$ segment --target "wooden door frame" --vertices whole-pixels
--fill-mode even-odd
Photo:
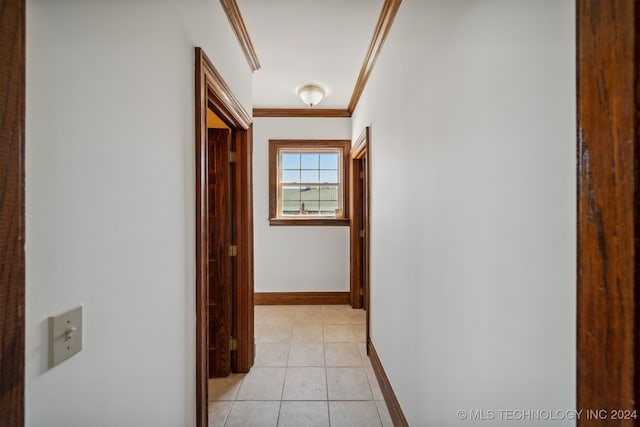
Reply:
[[[351,214],[350,235],[350,300],[352,308],[362,308],[360,301],[360,285],[363,280],[361,266],[364,261],[360,249],[360,230],[365,230],[366,237],[370,243],[370,223],[369,219],[370,207],[370,182],[367,188],[367,210],[367,215],[363,225],[361,218],[364,207],[359,175],[361,171],[361,159],[366,152],[368,160],[366,173],[370,181],[370,162],[371,158],[370,147],[370,127],[366,127],[353,144],[350,154],[352,164],[350,170],[350,193]],[[369,286],[366,286],[364,298],[366,307],[367,327],[366,339],[369,339],[370,299]],[[370,267],[370,245],[367,245],[364,256],[369,261],[365,264]]]
[[[235,222],[237,254],[234,258],[235,288],[233,306],[232,332],[237,340],[237,349],[232,356],[232,370],[236,372],[248,372],[254,361],[253,306],[253,230],[252,181],[252,120],[201,48],[195,47],[195,81],[196,175],[196,287],[196,421],[198,427],[206,427],[208,423],[208,380],[207,376],[208,344],[207,326],[209,245],[207,156],[208,144],[206,115],[208,107],[230,127],[236,151],[234,180],[235,212],[232,217]]]
[[[624,0],[611,0],[604,2],[576,0],[577,58],[577,256],[577,409],[606,411],[608,419],[597,419],[583,415],[578,422],[580,426],[636,426],[638,420],[613,420],[611,411],[638,410],[640,395],[640,241],[640,110],[640,2]]]
[[[1,257],[0,296],[0,379],[0,425],[23,426],[25,421],[25,214],[25,39],[25,0],[1,0],[0,5],[0,71],[0,79],[3,89],[7,90],[1,100],[0,113],[0,178],[2,189],[2,204],[0,212]]]

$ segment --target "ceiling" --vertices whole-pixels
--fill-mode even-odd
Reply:
[[[297,93],[297,89],[308,84],[317,84],[325,89],[326,95],[318,108],[347,108],[382,9],[383,0],[237,0],[238,5],[261,66],[253,75],[253,108],[305,108]]]

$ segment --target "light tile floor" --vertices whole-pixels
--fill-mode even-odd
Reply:
[[[209,379],[209,426],[214,427],[285,427],[342,426],[385,427],[393,425],[365,348],[365,311],[352,309],[346,305],[322,306],[255,306],[256,357],[254,366],[249,374],[233,374],[227,378]]]

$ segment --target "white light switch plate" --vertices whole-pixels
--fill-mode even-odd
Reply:
[[[56,316],[49,317],[49,368],[52,368],[82,350],[82,337],[83,333],[82,329],[82,305],[76,308]]]

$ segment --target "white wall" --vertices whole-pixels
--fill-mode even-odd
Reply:
[[[372,147],[372,296],[372,339],[411,426],[485,425],[480,422],[458,420],[457,410],[495,410],[492,425],[518,425],[518,420],[502,420],[498,409],[540,409],[569,410],[575,408],[575,272],[576,268],[575,99],[575,13],[573,0],[404,1],[353,119],[353,137],[371,123]],[[532,422],[541,425],[574,425],[574,421]]]
[[[100,1],[68,0],[27,0],[27,105],[26,192],[27,238],[26,410],[27,426],[187,426],[195,424],[195,379],[194,106],[194,46],[202,46],[248,112],[251,104],[251,73],[219,2],[210,0]],[[81,303],[85,305],[85,350],[53,369],[47,370],[47,317]]]
[[[273,226],[269,226],[268,151],[269,139],[351,139],[351,119],[345,118],[256,118],[254,122],[254,200],[255,292],[345,291],[349,291],[349,227]]]

